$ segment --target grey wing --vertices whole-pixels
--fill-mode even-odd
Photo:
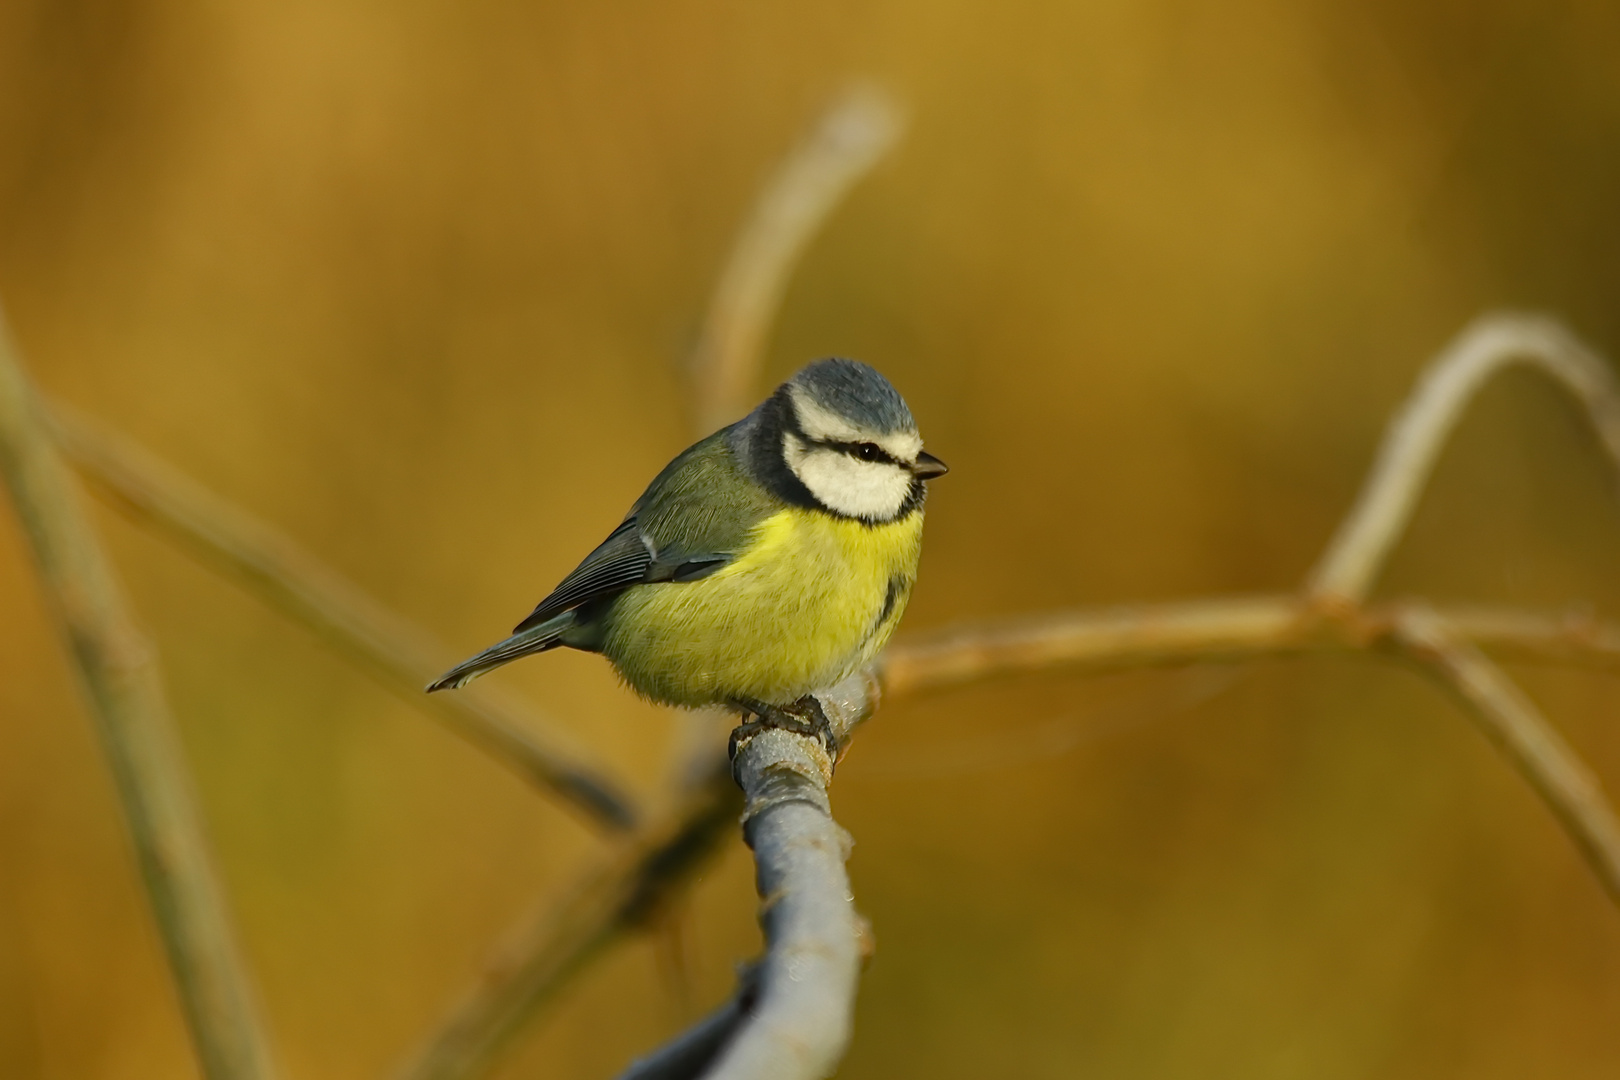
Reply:
[[[655,582],[696,580],[725,566],[734,556],[724,553],[666,552],[662,559],[653,541],[642,529],[636,515],[631,515],[594,550],[513,631],[520,633],[565,612],[594,601],[615,595],[634,585]]]

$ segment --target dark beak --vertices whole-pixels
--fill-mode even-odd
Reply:
[[[916,461],[911,467],[914,476],[923,480],[929,480],[943,475],[948,472],[948,466],[938,458],[924,451],[918,454]]]

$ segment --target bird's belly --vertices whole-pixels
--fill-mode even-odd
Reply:
[[[744,697],[785,705],[816,689],[826,688],[866,664],[886,642],[908,601],[920,553],[922,512],[887,525],[869,526],[811,511],[789,509],[762,522],[751,547],[727,567],[699,581],[635,586],[619,596],[607,616],[601,649],[638,693],[664,703],[695,707]]]

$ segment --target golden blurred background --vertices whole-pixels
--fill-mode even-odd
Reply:
[[[0,293],[38,382],[287,532],[464,653],[493,641],[599,540],[688,433],[682,378],[713,280],[760,184],[829,99],[854,77],[884,85],[908,110],[907,135],[818,237],[790,287],[759,392],[811,357],[842,353],[875,363],[902,389],[952,476],[934,487],[924,570],[905,629],[1034,610],[1295,587],[1349,504],[1387,418],[1427,358],[1476,313],[1500,304],[1551,311],[1608,354],[1620,355],[1620,7],[1581,0],[1001,3],[438,3],[13,0],[0,7]],[[850,871],[877,941],[842,1077],[1613,1077],[1620,1069],[1620,919],[1551,817],[1455,708],[1415,674],[1368,660],[1299,659],[1237,668],[1014,680],[895,704],[864,730],[837,777],[836,811],[858,842]],[[162,659],[215,844],[288,1078],[380,1076],[417,1042],[513,920],[587,863],[597,836],[250,599],[112,514],[98,519]],[[22,1078],[184,1078],[195,1071],[115,801],[13,516],[0,528],[0,1075]],[[1616,610],[1620,506],[1576,411],[1529,375],[1493,384],[1461,429],[1380,591]],[[654,938],[625,942],[578,981],[505,1060],[500,1076],[606,1077],[729,992],[733,964],[758,948],[750,860],[735,838],[684,904],[688,968],[672,977]],[[667,778],[676,727],[621,689],[598,657],[554,654],[499,674],[651,793]],[[1610,675],[1514,669],[1588,760],[1620,790],[1620,687]]]

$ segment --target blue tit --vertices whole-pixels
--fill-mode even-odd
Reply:
[[[514,659],[564,646],[603,654],[632,689],[651,701],[685,707],[728,705],[768,721],[814,702],[811,692],[831,686],[864,667],[889,639],[910,597],[919,564],[926,482],[946,473],[946,465],[925,450],[908,405],[886,378],[864,363],[827,358],[804,367],[745,418],[686,449],[657,475],[618,527],[521,622],[511,636],[451,669],[427,690],[454,688]]]

